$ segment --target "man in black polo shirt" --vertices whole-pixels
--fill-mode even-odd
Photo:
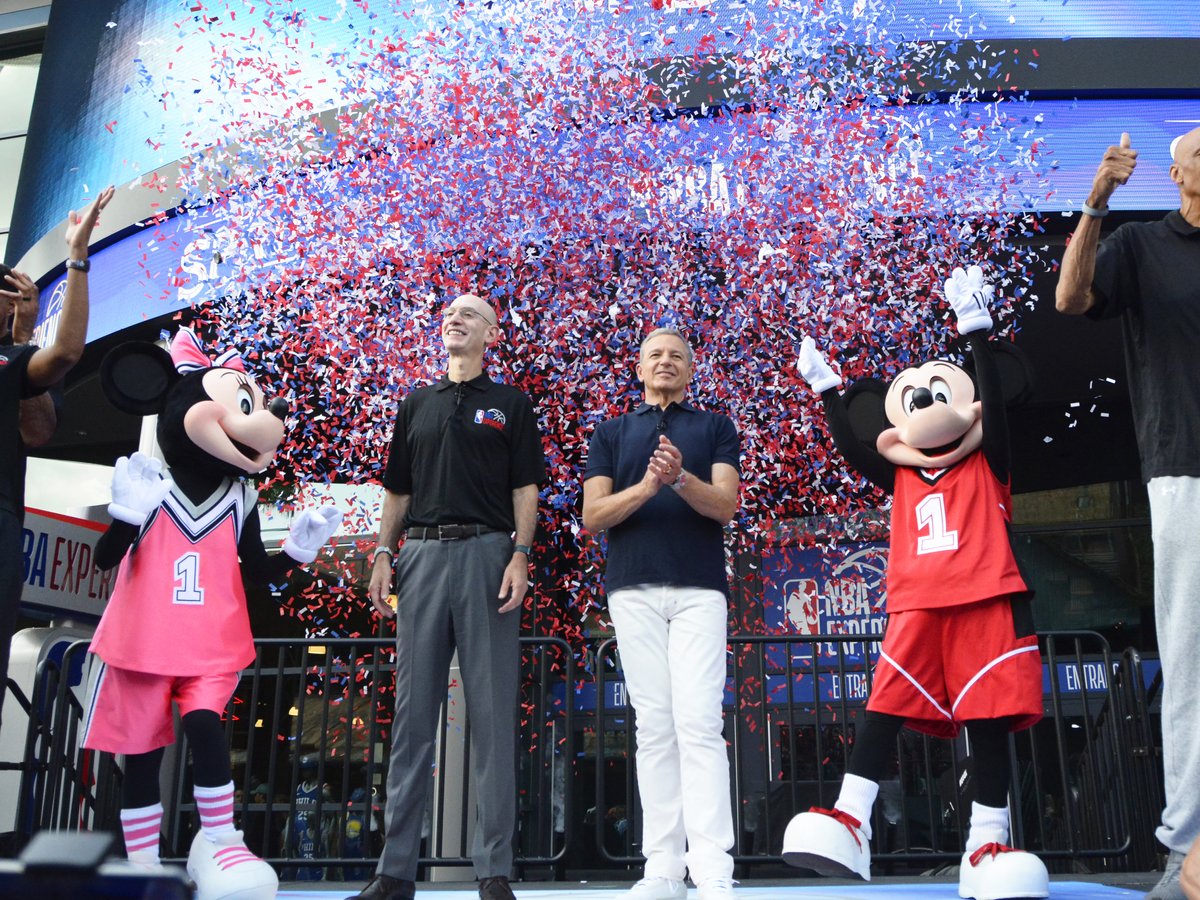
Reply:
[[[484,351],[501,337],[496,312],[483,299],[470,294],[458,297],[442,311],[441,336],[450,360],[443,380],[412,392],[400,404],[383,484],[386,491],[368,596],[383,616],[397,616],[396,706],[385,812],[385,844],[374,878],[356,898],[363,900],[401,900],[414,896],[423,811],[428,793],[439,708],[446,695],[449,661],[457,647],[472,737],[471,753],[478,796],[473,858],[483,900],[511,900],[510,876],[516,820],[516,737],[518,730],[519,612],[527,590],[530,547],[536,527],[538,488],[546,473],[532,402],[518,389],[491,381],[483,370]],[[388,603],[393,576],[393,558],[397,600],[395,612]]]
[[[24,516],[25,446],[21,436],[21,402],[40,393],[66,376],[82,355],[85,345],[88,320],[88,254],[90,238],[100,211],[113,196],[113,188],[107,188],[80,214],[70,212],[66,234],[68,250],[66,287],[61,315],[53,342],[43,348],[28,344],[0,344],[0,709],[3,705],[12,634],[16,624],[23,584],[23,566],[21,560],[22,525]],[[6,289],[0,318],[7,322],[10,304],[18,302]],[[20,292],[20,279],[12,279],[2,287],[17,286]]]
[[[692,372],[693,351],[678,330],[661,328],[651,332],[642,342],[637,373],[644,386],[645,400],[635,411],[601,423],[591,439],[584,485],[583,524],[592,532],[607,531],[606,591],[626,683],[637,717],[638,788],[643,814],[644,877],[628,892],[629,900],[682,900],[686,896],[685,869],[699,889],[700,900],[731,899],[734,839],[727,752],[723,732],[722,701],[726,682],[727,598],[723,529],[737,511],[739,488],[739,437],[730,419],[694,408],[684,400]]]
[[[1200,835],[1200,717],[1193,692],[1200,679],[1200,606],[1194,596],[1200,580],[1200,547],[1195,536],[1200,527],[1200,373],[1194,357],[1200,338],[1200,127],[1172,142],[1170,176],[1180,190],[1180,208],[1156,222],[1126,222],[1100,243],[1101,219],[1108,213],[1108,199],[1133,173],[1137,156],[1128,134],[1108,149],[1098,169],[1081,218],[1063,258],[1055,301],[1060,312],[1099,318],[1121,317],[1136,436],[1150,503],[1154,566],[1156,631],[1163,676],[1162,727],[1166,806],[1156,836],[1170,851],[1162,881],[1146,896],[1152,900],[1183,900],[1180,873],[1185,854]]]

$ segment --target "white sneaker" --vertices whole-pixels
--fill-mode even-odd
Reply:
[[[253,854],[245,845],[242,832],[234,831],[220,834],[215,842],[199,832],[192,842],[186,870],[197,886],[197,900],[274,900],[278,887],[278,878],[272,867]]]
[[[1048,874],[1045,866],[1039,858],[1031,853],[1014,849],[998,843],[989,843],[971,853],[964,853],[960,865],[959,897],[977,900],[1006,900],[1010,898],[1045,898],[1049,896]]]
[[[697,884],[699,900],[734,900],[733,880],[729,878],[716,877],[702,879]]]
[[[858,820],[841,810],[814,809],[794,816],[785,829],[782,858],[791,865],[814,870],[822,875],[837,877],[855,877],[870,881],[870,855],[869,842]]]
[[[684,881],[658,877],[645,877],[637,882],[634,886],[620,896],[620,900],[685,900],[687,893],[687,886]]]

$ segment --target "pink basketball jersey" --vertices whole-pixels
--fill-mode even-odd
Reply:
[[[142,527],[139,537],[121,563],[116,584],[90,648],[109,665],[144,673],[183,676],[239,671],[255,659],[237,550],[244,519],[253,512],[257,494],[251,486],[227,478],[213,495],[197,506],[175,488]]]

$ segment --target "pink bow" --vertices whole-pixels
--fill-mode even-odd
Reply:
[[[172,340],[170,348],[171,359],[177,371],[183,374],[210,368],[229,368],[245,373],[246,369],[244,362],[238,351],[231,349],[224,352],[214,360],[210,360],[201,347],[195,333],[189,327],[181,327]]]

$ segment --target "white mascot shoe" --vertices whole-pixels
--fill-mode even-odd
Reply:
[[[1048,872],[1042,861],[1032,853],[1013,849],[1001,844],[989,843],[971,853],[964,853],[960,868],[959,897],[977,900],[1007,900],[1011,898],[1045,898],[1049,896]]]
[[[870,854],[869,843],[858,820],[843,811],[813,808],[792,818],[786,829],[783,841],[783,859],[791,865],[815,870],[821,875],[839,877],[855,877],[870,881]]]
[[[274,900],[278,887],[278,878],[272,867],[253,854],[246,846],[241,831],[232,831],[219,835],[216,842],[209,839],[202,832],[197,834],[192,843],[186,869],[197,886],[197,900]]]

